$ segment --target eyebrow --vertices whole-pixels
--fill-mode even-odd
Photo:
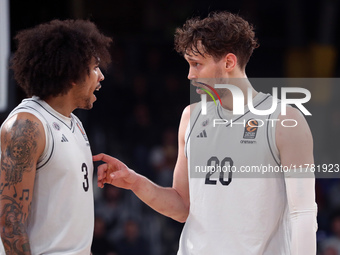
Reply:
[[[185,58],[186,60],[191,61],[198,61],[200,60],[196,59],[190,55],[186,55]]]

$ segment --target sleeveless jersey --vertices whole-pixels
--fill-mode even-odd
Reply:
[[[289,255],[291,230],[284,178],[280,168],[280,161],[279,154],[275,141],[275,131],[280,104],[272,115],[255,115],[245,106],[245,115],[233,115],[231,111],[222,108],[220,104],[216,105],[212,102],[207,102],[207,115],[202,115],[200,102],[194,109],[185,135],[185,152],[188,159],[189,188],[190,196],[190,211],[181,235],[178,255],[205,255],[209,254],[220,255]],[[258,110],[269,110],[272,105],[272,95],[258,93],[253,99],[253,106]],[[268,169],[275,169],[270,174]],[[268,173],[264,171],[266,166]]]
[[[73,113],[69,118],[58,113],[45,102],[36,97],[24,100],[11,112],[8,118],[19,112],[27,112],[32,114],[40,120],[44,127],[46,139],[45,149],[38,162],[36,173],[31,210],[27,222],[27,230],[32,254],[75,255],[86,255],[90,254],[94,225],[94,209],[92,179],[93,175],[93,163],[90,145],[81,122]]]

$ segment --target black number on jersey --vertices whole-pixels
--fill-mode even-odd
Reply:
[[[89,188],[88,172],[88,168],[86,164],[84,162],[82,165],[82,172],[85,172],[84,177],[85,181],[83,183],[83,188],[85,192],[87,192]]]
[[[217,157],[213,156],[208,160],[207,165],[211,167],[209,172],[207,172],[205,180],[205,184],[212,185],[216,185],[218,181],[214,180],[211,180],[210,177],[215,174],[213,173],[219,172],[219,180],[221,184],[227,186],[231,183],[232,179],[232,173],[231,169],[233,166],[233,160],[229,157],[225,157],[220,163],[220,161]],[[225,176],[227,173],[227,180],[225,180]]]

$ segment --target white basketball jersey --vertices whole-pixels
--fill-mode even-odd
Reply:
[[[290,237],[291,233],[289,215],[284,179],[282,173],[267,174],[250,172],[265,166],[279,168],[280,164],[279,154],[275,142],[275,128],[280,109],[277,109],[272,115],[255,115],[245,106],[245,115],[235,115],[213,102],[207,102],[207,115],[202,115],[200,102],[194,110],[186,134],[185,152],[188,159],[190,199],[190,212],[181,235],[178,255],[205,255],[209,254],[220,255],[290,255]],[[269,110],[272,105],[272,96],[259,92],[253,99],[253,106],[259,110]]]
[[[36,97],[25,99],[10,113],[9,118],[14,114],[21,112],[28,112],[36,116],[43,124],[46,136],[46,144],[44,152],[38,162],[34,187],[31,211],[27,221],[27,230],[32,254],[89,255],[92,241],[94,225],[94,209],[92,179],[93,175],[93,166],[92,155],[89,142],[82,125],[78,118],[72,113],[70,119],[57,112],[45,102]]]

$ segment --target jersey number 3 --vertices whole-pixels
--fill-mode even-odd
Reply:
[[[233,160],[229,157],[225,157],[221,162],[217,157],[213,156],[208,160],[207,165],[207,166],[211,166],[210,171],[207,172],[205,180],[205,184],[212,185],[216,185],[218,181],[209,179],[214,173],[219,172],[219,180],[221,184],[227,186],[231,183],[232,179],[232,173],[231,169],[233,166]],[[227,179],[225,179],[225,175],[227,175]]]
[[[84,162],[82,165],[82,171],[84,174],[84,179],[85,181],[83,183],[83,188],[85,192],[87,192],[89,188],[88,172],[88,168],[86,164]]]

